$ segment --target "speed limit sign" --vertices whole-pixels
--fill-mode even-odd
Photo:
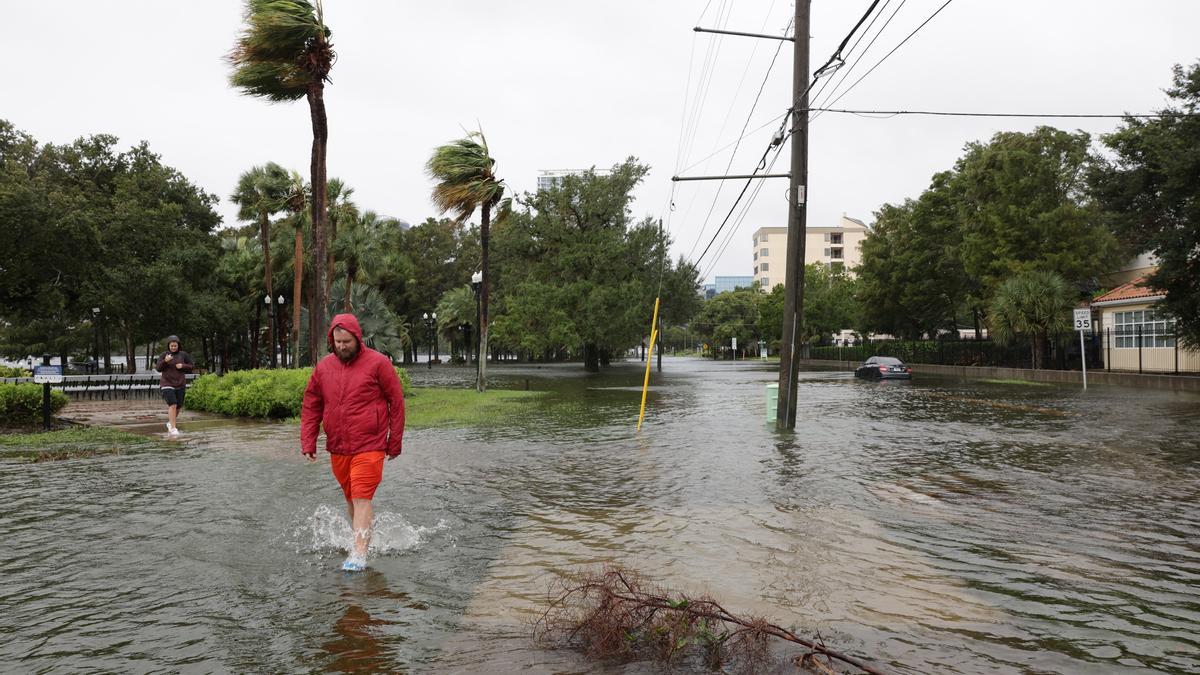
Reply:
[[[1092,319],[1090,309],[1075,309],[1073,313],[1074,329],[1078,331],[1085,331],[1090,332],[1092,329]]]

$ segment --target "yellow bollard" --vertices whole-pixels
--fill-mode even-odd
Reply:
[[[639,433],[643,421],[651,367],[653,360],[653,351],[657,335],[656,325],[660,299],[656,298],[653,316],[649,347],[646,360],[646,368],[637,427]]]

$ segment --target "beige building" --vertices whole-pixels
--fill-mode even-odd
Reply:
[[[1125,283],[1094,299],[1090,306],[1100,314],[1100,346],[1108,368],[1117,371],[1165,373],[1187,373],[1200,372],[1200,352],[1179,345],[1175,332],[1175,321],[1156,311],[1154,305],[1166,297],[1163,292],[1145,285],[1145,276]]]
[[[861,263],[861,244],[869,232],[869,228],[861,221],[843,215],[838,226],[809,226],[806,233],[805,248],[805,265],[817,263],[830,267],[850,270]],[[753,233],[753,277],[764,291],[769,291],[776,285],[784,283],[786,263],[788,232],[787,227],[761,227]]]

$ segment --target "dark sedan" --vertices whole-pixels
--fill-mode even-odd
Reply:
[[[872,356],[855,370],[855,376],[867,379],[911,379],[912,369],[899,359],[885,356]]]

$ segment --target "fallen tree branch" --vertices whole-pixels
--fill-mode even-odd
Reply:
[[[627,660],[649,656],[667,663],[680,657],[690,648],[698,648],[709,668],[720,669],[727,664],[737,664],[752,672],[769,658],[768,640],[774,638],[802,646],[810,651],[793,661],[796,665],[833,673],[833,669],[815,659],[818,654],[874,675],[881,675],[881,671],[860,660],[827,647],[818,640],[809,640],[762,618],[737,616],[710,597],[694,598],[647,587],[641,574],[618,566],[606,566],[558,581],[548,591],[547,608],[533,623],[534,639],[544,643],[565,643],[580,646],[593,658]]]

